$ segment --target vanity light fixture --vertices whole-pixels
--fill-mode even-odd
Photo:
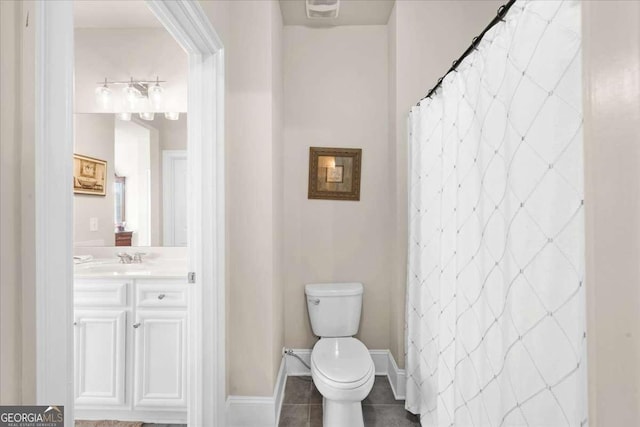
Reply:
[[[100,86],[95,89],[96,102],[102,109],[106,110],[110,108],[112,99],[112,90],[108,87],[108,83],[105,77],[104,83]]]
[[[148,88],[148,97],[154,110],[160,110],[162,106],[163,100],[163,95],[164,89],[160,86],[159,81],[159,77],[156,78],[156,84]]]
[[[161,83],[166,83],[166,81],[161,81],[158,76],[155,80],[137,80],[132,77],[127,81],[109,81],[106,77],[103,82],[99,82],[96,91],[96,100],[100,106],[104,106],[106,101],[110,103],[113,93],[109,86],[112,85],[120,85],[124,86],[122,92],[127,109],[134,112],[139,106],[140,101],[149,100],[157,111],[162,106],[164,89],[161,87]]]
[[[139,98],[142,98],[142,94],[140,90],[134,86],[134,81],[132,77],[130,83],[123,89],[123,93],[126,101],[127,108],[131,110],[135,110],[137,106]]]
[[[150,121],[154,119],[156,112],[161,112],[164,102],[164,88],[160,85],[167,82],[160,80],[157,75],[156,80],[136,80],[132,77],[127,81],[109,81],[106,77],[95,90],[96,101],[102,110],[113,110],[119,119],[125,121],[130,121],[133,113],[138,113],[141,119]],[[115,108],[114,106],[114,93],[109,85],[122,85],[121,96],[118,97]],[[165,119],[170,120],[178,120],[180,113],[173,111],[164,112]]]

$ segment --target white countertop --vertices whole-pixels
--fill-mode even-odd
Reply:
[[[185,259],[156,259],[140,263],[122,264],[118,260],[110,259],[95,259],[87,262],[74,265],[74,278],[155,278],[187,278],[187,264]]]

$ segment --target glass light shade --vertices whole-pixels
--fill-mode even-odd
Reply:
[[[106,110],[111,107],[112,97],[112,90],[105,85],[107,84],[97,87],[95,91],[96,101],[100,108]]]
[[[140,112],[139,115],[141,119],[145,120],[150,121],[154,120],[154,117],[155,113],[153,112]]]
[[[148,88],[148,97],[154,110],[160,110],[162,107],[163,99],[163,95],[164,89],[157,84]]]
[[[180,113],[178,112],[165,112],[164,115],[166,120],[178,120],[179,118]]]
[[[127,108],[131,110],[135,110],[139,99],[141,96],[141,92],[131,85],[129,85],[123,89],[123,93],[127,104]]]
[[[116,114],[119,120],[126,121],[130,121],[132,116],[130,112],[121,112]]]

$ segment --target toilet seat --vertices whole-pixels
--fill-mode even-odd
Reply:
[[[316,377],[315,379],[321,381],[330,387],[341,390],[350,390],[360,387],[368,382],[374,374],[374,365],[370,355],[365,345],[357,339],[350,337],[341,337],[337,338],[323,338],[317,342],[312,351],[311,360],[312,374]]]

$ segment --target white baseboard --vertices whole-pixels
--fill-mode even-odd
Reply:
[[[311,376],[310,370],[303,365],[299,360],[292,356],[286,356],[281,363],[273,395],[269,397],[253,396],[228,396],[226,403],[226,427],[274,427],[278,425],[284,395],[287,376]],[[386,350],[369,350],[374,363],[376,375],[387,375],[393,392],[396,399],[404,399],[406,383],[405,373],[404,369],[399,369],[390,351]],[[301,357],[306,363],[310,363],[311,349],[293,349],[294,353]]]
[[[395,398],[403,401],[406,397],[406,374],[404,369],[399,369],[395,360],[392,355],[390,351],[388,351],[388,370],[387,375]]]
[[[376,375],[386,375],[391,385],[394,395],[396,399],[405,399],[406,381],[404,369],[399,369],[390,351],[388,350],[369,350],[374,363]],[[307,376],[311,375],[310,370],[303,365],[299,360],[292,356],[286,356],[286,368],[288,376]],[[293,352],[299,356],[308,364],[310,364],[311,349],[293,349]]]
[[[288,376],[307,376],[311,375],[310,370],[303,365],[298,359],[291,355],[287,355],[284,360],[285,360],[286,371]],[[308,365],[310,365],[310,361],[311,349],[292,349],[294,353],[300,357]]]
[[[278,425],[287,376],[284,358],[280,366],[275,387],[273,396],[268,397],[254,396],[228,396],[226,402],[226,427],[274,427]]]

